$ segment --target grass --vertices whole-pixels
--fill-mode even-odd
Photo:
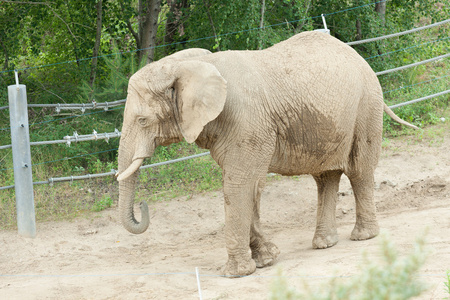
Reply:
[[[150,201],[157,201],[165,199],[171,199],[178,196],[214,190],[221,188],[222,184],[222,171],[215,161],[209,156],[205,156],[198,158],[149,169],[141,170],[139,177],[140,183],[140,193],[137,198],[150,197]],[[144,163],[154,163],[205,152],[196,146],[183,142],[182,143],[174,144],[167,147],[161,147],[157,148],[154,155],[151,160],[148,160]]]
[[[34,186],[35,213],[37,222],[53,220],[69,220],[81,215],[94,213],[116,206],[118,198],[118,184],[112,176],[96,179],[53,184],[55,186]],[[191,195],[195,193],[220,189],[222,185],[222,175],[221,170],[215,161],[209,156],[144,170],[140,172],[136,193],[136,201],[146,200],[153,201],[166,201],[180,196]],[[16,218],[15,195],[14,189],[0,191],[0,229],[15,229],[17,222]],[[159,147],[152,158],[147,160],[145,164],[154,163],[204,152],[196,146],[185,143],[180,143],[165,147]],[[86,168],[79,166],[73,166],[69,174],[78,175],[86,173],[97,173],[108,172],[112,169],[117,169],[117,162],[103,162],[98,159],[91,162]],[[44,165],[33,166],[33,173],[34,181],[45,180],[51,177],[65,176],[65,166],[56,167]],[[10,179],[3,181],[1,185],[14,185],[12,169],[0,173],[0,178]],[[6,155],[2,159],[7,160],[11,158]]]
[[[450,68],[450,62],[447,58],[427,64],[418,66],[401,71],[379,76],[380,82],[383,88],[385,102],[389,105],[405,102],[450,89],[450,81],[448,76]],[[403,119],[420,127],[436,124],[440,122],[440,111],[448,107],[450,96],[447,94],[442,96],[394,109],[394,112]],[[397,66],[427,59],[436,56],[448,53],[450,46],[450,40],[445,40],[431,46],[416,48],[410,51],[400,52],[389,57],[389,62],[393,63]],[[384,127],[385,135],[390,136],[396,136],[410,133],[414,130],[404,127],[399,126],[386,115],[384,117]],[[420,41],[427,41],[441,34],[444,28],[435,28],[410,36],[415,38],[407,43],[415,43],[420,44]]]
[[[405,257],[400,256],[390,238],[385,236],[382,238],[381,247],[381,262],[368,258],[367,254],[364,254],[359,274],[354,275],[350,279],[334,278],[325,284],[316,289],[312,289],[304,282],[304,291],[300,292],[289,286],[286,280],[280,273],[277,279],[273,284],[269,299],[274,300],[294,300],[298,299],[321,300],[329,299],[338,300],[350,300],[354,299],[363,300],[374,300],[409,299],[419,295],[426,289],[423,283],[418,280],[416,274],[425,261],[426,255],[424,235],[416,240],[414,247],[414,251]]]
[[[450,270],[448,271],[447,271],[446,275],[446,279],[444,283],[445,287],[445,292],[448,293],[449,297],[445,298],[448,299],[450,299],[450,274]]]
[[[97,212],[104,210],[112,206],[113,204],[113,199],[108,195],[103,195],[101,199],[93,204],[92,209],[92,211]]]
[[[389,155],[392,153],[408,151],[408,145],[416,145],[421,144],[430,147],[439,147],[444,141],[446,134],[450,129],[450,107],[445,109],[439,109],[436,113],[439,117],[439,122],[432,126],[428,126],[423,130],[409,130],[405,131],[401,134],[390,135],[386,133],[382,142],[382,150],[388,150],[381,155]],[[442,117],[444,121],[441,120]]]
[[[56,183],[54,186],[42,185],[34,186],[34,197],[36,222],[66,220],[70,220],[80,216],[89,214],[100,211],[113,206],[116,199],[118,199],[118,190],[115,184],[105,179],[93,179],[92,181]],[[17,225],[16,213],[15,196],[14,188],[8,190],[0,191],[0,229],[15,229]]]

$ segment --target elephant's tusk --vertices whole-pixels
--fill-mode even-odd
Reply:
[[[143,158],[139,158],[135,160],[134,160],[126,170],[118,175],[117,178],[118,182],[127,178],[138,170],[144,160]]]

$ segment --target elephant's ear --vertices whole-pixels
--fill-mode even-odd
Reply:
[[[178,120],[181,132],[188,143],[193,143],[201,132],[206,124],[215,119],[222,111],[225,103],[227,92],[227,85],[226,81],[212,64],[193,60],[195,61],[187,61],[179,62],[175,73],[177,78],[174,83],[174,88],[177,96]]]

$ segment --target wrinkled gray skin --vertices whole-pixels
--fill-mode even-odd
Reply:
[[[201,49],[185,50],[148,65],[130,78],[119,150],[119,211],[123,225],[129,231],[136,234],[144,232],[149,224],[148,208],[146,202],[141,203],[141,222],[135,219],[133,209],[137,171],[144,158],[151,157],[156,146],[179,142],[184,138],[189,142],[210,150],[211,155],[223,170],[226,245],[229,259],[223,270],[224,275],[241,276],[253,273],[256,267],[271,265],[279,253],[278,248],[264,237],[260,224],[260,197],[268,172],[290,175],[311,174],[318,184],[318,205],[316,231],[312,242],[314,248],[328,248],[338,242],[335,213],[340,176],[344,173],[351,181],[356,203],[356,223],[351,235],[352,240],[370,239],[379,233],[373,198],[374,174],[381,148],[383,110],[400,123],[413,126],[401,120],[384,104],[381,87],[376,76],[368,64],[350,47],[329,35],[317,32],[304,32],[265,50],[255,51],[230,51],[214,53]]]

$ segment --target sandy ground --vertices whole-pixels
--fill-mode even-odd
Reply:
[[[199,299],[195,271],[198,267],[203,299],[267,299],[271,286],[280,268],[290,284],[301,290],[304,281],[313,287],[326,283],[331,276],[353,276],[358,274],[364,249],[373,260],[379,257],[380,238],[357,242],[349,240],[355,217],[353,196],[347,177],[342,179],[337,213],[340,242],[333,247],[322,250],[312,250],[311,242],[314,233],[316,206],[316,185],[309,175],[294,179],[290,178],[272,179],[266,187],[261,204],[263,228],[280,249],[281,253],[275,265],[257,270],[253,275],[245,278],[231,279],[220,277],[220,270],[227,258],[223,233],[224,219],[222,191],[218,191],[151,204],[151,227],[143,235],[131,235],[122,228],[113,209],[69,222],[38,223],[38,236],[34,239],[21,238],[15,231],[0,231],[0,299]],[[418,277],[428,285],[428,290],[417,299],[442,299],[449,296],[444,290],[445,272],[450,269],[450,135],[448,126],[427,130],[426,138],[420,141],[412,137],[393,139],[385,146],[376,174],[377,189],[375,193],[379,222],[383,232],[389,234],[401,254],[410,253],[416,237],[429,227],[427,242],[430,254]]]

